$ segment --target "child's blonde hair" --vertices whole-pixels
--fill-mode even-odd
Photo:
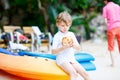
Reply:
[[[56,24],[58,24],[62,22],[64,22],[67,26],[72,24],[72,18],[70,14],[67,12],[66,11],[59,13],[59,14],[56,19]]]

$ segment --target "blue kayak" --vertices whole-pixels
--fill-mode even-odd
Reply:
[[[95,65],[92,61],[96,60],[95,59],[90,53],[86,53],[84,52],[82,53],[76,53],[75,56],[76,60],[85,68],[85,70],[89,71],[96,70],[96,66]],[[56,60],[56,55],[55,54],[47,53],[39,53],[29,52],[25,52],[21,51],[17,53],[22,56],[24,56],[25,55],[34,57],[38,58],[36,57],[41,57],[51,59]]]
[[[18,54],[13,53],[7,50],[8,49],[0,48],[0,53],[9,54],[9,55],[18,56]]]
[[[55,54],[47,53],[39,53],[29,52],[25,52],[21,51],[17,53],[20,54],[18,55],[24,56],[24,55],[38,57],[43,57],[51,59],[56,60],[56,55]],[[78,62],[81,62],[86,61],[84,62],[89,61],[94,61],[95,59],[91,54],[87,53],[77,53],[76,52],[75,57]]]
[[[88,71],[96,70],[96,67],[94,63],[90,61],[86,61],[88,62],[80,62],[80,63],[84,68],[87,72]]]

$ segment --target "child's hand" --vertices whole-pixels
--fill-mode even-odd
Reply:
[[[65,48],[69,48],[73,46],[73,39],[70,37],[63,37],[62,42],[63,47]]]
[[[69,44],[70,47],[73,47],[73,41],[70,41]]]

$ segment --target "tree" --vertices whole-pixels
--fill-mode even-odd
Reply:
[[[9,18],[9,24],[7,25],[12,25],[29,26],[39,26],[40,30],[44,32],[48,32],[48,31],[52,33],[52,34],[56,33],[57,30],[55,22],[56,16],[62,11],[68,11],[72,16],[72,17],[76,16],[76,20],[74,17],[73,20],[73,25],[71,26],[82,25],[83,25],[84,29],[86,33],[86,39],[90,39],[91,38],[90,33],[91,30],[89,26],[89,21],[96,16],[90,14],[91,12],[100,13],[102,10],[103,5],[104,7],[103,0],[24,0],[24,3],[23,0],[1,0],[5,2],[5,3],[7,2],[10,6],[10,8],[2,12],[2,14],[8,13],[7,14],[7,15]],[[118,0],[113,0],[116,2],[119,4],[120,4],[120,1]],[[16,19],[20,19],[17,21],[19,22],[15,22]],[[78,16],[83,16],[82,18]],[[17,18],[16,17],[17,15]]]

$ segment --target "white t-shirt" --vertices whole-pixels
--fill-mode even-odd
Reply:
[[[72,48],[69,48],[56,54],[57,55],[56,62],[58,65],[62,64],[64,62],[73,62],[74,63],[76,61],[74,57],[74,52],[76,51]],[[52,49],[54,49],[62,47],[62,41],[63,37],[71,37],[73,39],[73,43],[78,44],[79,44],[73,32],[61,33],[63,32],[58,31],[54,36],[53,40]]]

